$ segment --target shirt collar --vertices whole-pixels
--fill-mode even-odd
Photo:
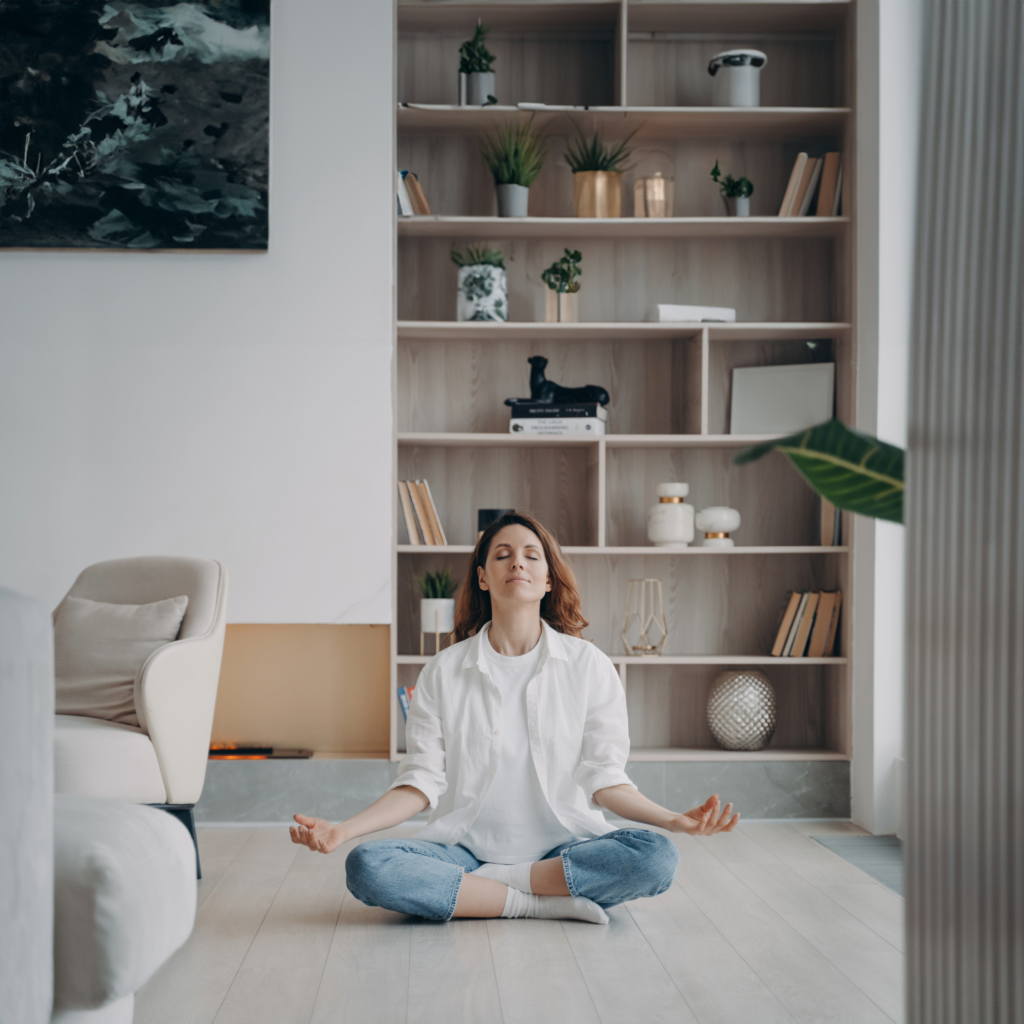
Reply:
[[[557,658],[563,661],[569,661],[563,636],[549,625],[546,621],[542,620],[542,640],[545,645],[545,651],[541,658],[540,667],[549,658]],[[489,620],[476,635],[471,638],[464,663],[465,666],[475,667],[480,671],[487,674],[487,666],[486,655],[482,645],[486,642],[485,635],[491,624]]]

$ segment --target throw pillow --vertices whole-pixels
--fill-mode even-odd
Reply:
[[[134,698],[134,682],[145,661],[155,650],[177,639],[188,602],[186,595],[142,605],[112,604],[67,596],[58,608],[54,625],[56,694],[56,713],[96,718],[139,727]]]

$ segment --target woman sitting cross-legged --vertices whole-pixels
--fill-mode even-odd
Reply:
[[[354,838],[397,825],[430,806],[430,823],[416,838],[369,841],[353,848],[346,862],[348,889],[365,904],[433,919],[505,917],[570,918],[606,924],[605,908],[665,891],[673,883],[679,852],[668,838],[643,828],[611,829],[600,807],[629,820],[701,837],[734,829],[739,819],[714,796],[687,813],[674,813],[641,796],[624,772],[629,744],[624,691],[611,660],[579,635],[585,626],[574,576],[551,533],[529,516],[510,513],[491,525],[479,540],[456,608],[455,644],[437,654],[422,670],[411,702],[406,733],[408,750],[392,788],[369,808],[339,825],[297,814],[291,840],[325,854]]]

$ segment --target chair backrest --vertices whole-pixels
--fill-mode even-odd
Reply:
[[[107,561],[95,564],[82,571],[66,596],[70,596],[114,604],[146,604],[181,595],[187,595],[189,600],[178,639],[205,635],[214,625],[223,572],[221,564],[210,559],[170,556],[142,556]]]

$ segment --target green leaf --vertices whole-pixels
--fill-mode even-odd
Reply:
[[[790,436],[762,444],[740,452],[734,460],[736,464],[750,463],[775,449],[785,453],[813,490],[839,508],[871,517],[902,523],[904,502],[904,450],[868,435],[852,430],[835,418],[827,422]]]

